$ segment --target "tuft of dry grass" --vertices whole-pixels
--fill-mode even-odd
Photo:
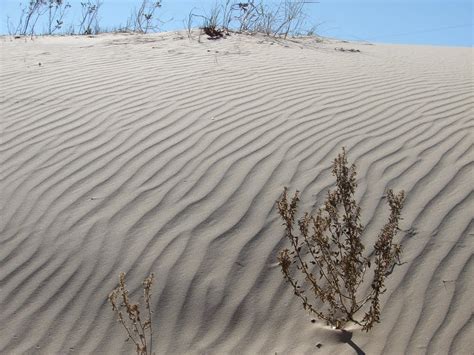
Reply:
[[[127,333],[127,337],[126,341],[131,340],[135,346],[137,355],[144,355],[153,354],[153,343],[152,312],[150,307],[151,289],[154,278],[153,272],[143,280],[143,294],[145,305],[145,315],[142,315],[139,303],[132,303],[129,298],[129,291],[125,283],[125,273],[121,272],[119,276],[119,285],[108,295],[108,300],[112,306],[112,310],[116,313],[119,322],[123,327]]]
[[[296,222],[296,215],[299,198],[298,190],[289,200],[286,186],[281,198],[277,203],[278,212],[284,223],[286,236],[292,247],[283,249],[278,256],[279,265],[286,281],[290,283],[296,296],[301,299],[304,309],[338,329],[343,328],[348,321],[361,326],[363,330],[368,331],[380,320],[380,296],[386,291],[385,280],[399,260],[401,252],[401,246],[393,241],[397,233],[405,196],[403,191],[396,194],[390,189],[387,193],[387,198],[390,209],[389,219],[380,232],[373,248],[374,252],[371,258],[364,255],[365,245],[361,242],[364,228],[360,222],[361,209],[354,198],[356,186],[356,168],[354,164],[349,167],[344,147],[333,163],[332,173],[336,178],[336,186],[333,191],[329,191],[325,203],[314,215],[307,213]],[[366,273],[373,265],[372,279],[369,290],[361,295],[360,289],[367,275]],[[320,310],[314,305],[317,300],[322,302],[323,306]],[[360,310],[366,311],[362,317],[355,317]],[[295,274],[301,275],[299,280]]]

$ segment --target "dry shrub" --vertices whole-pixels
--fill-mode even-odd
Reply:
[[[254,34],[261,33],[273,37],[281,37],[286,39],[290,35],[299,35],[306,26],[308,17],[305,13],[305,7],[312,2],[301,0],[281,0],[277,1],[251,0],[244,2],[236,0],[226,0],[220,3],[217,3],[212,7],[208,15],[201,15],[190,12],[186,24],[189,35],[194,17],[199,17],[203,19],[203,24],[199,27],[208,35],[208,39],[216,39],[221,38],[233,31],[243,33]]]
[[[112,310],[116,313],[119,323],[123,326],[127,333],[127,341],[131,340],[135,346],[136,354],[143,355],[153,354],[153,332],[151,320],[151,310],[150,305],[151,293],[151,289],[154,277],[153,273],[143,280],[143,286],[144,298],[146,313],[145,317],[141,315],[139,303],[131,303],[128,295],[129,291],[126,286],[125,281],[125,273],[121,272],[119,276],[119,286],[109,294],[108,299],[112,306]]]
[[[302,300],[304,309],[338,329],[343,327],[348,321],[360,325],[364,331],[370,330],[374,324],[380,322],[380,295],[385,292],[385,280],[399,260],[401,246],[393,241],[397,232],[404,199],[403,190],[395,195],[392,190],[388,190],[387,199],[391,211],[388,221],[380,232],[373,248],[374,252],[371,258],[363,255],[365,248],[362,242],[363,227],[360,222],[360,208],[354,198],[356,186],[356,170],[355,165],[348,166],[345,148],[334,161],[332,172],[336,179],[336,188],[328,193],[325,203],[314,215],[307,213],[296,222],[296,215],[299,196],[298,190],[290,201],[286,187],[281,199],[277,203],[278,211],[284,222],[286,236],[291,244],[291,248],[282,250],[278,258],[284,277],[291,285],[296,296]],[[371,288],[361,296],[359,289],[363,282],[367,272],[373,265]],[[316,300],[322,301],[323,307],[317,310],[314,304]],[[361,310],[365,311],[364,317],[356,318],[356,313]],[[299,280],[294,274],[299,274],[304,278]]]

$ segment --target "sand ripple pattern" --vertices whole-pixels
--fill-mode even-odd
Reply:
[[[129,286],[138,296],[141,279],[152,270],[157,276],[153,305],[157,350],[159,354],[314,354],[318,342],[326,353],[353,354],[351,345],[331,340],[327,329],[311,324],[279,273],[274,257],[285,242],[274,205],[284,186],[302,191],[302,208],[318,207],[331,183],[330,162],[344,144],[358,167],[360,194],[367,241],[371,241],[387,215],[383,196],[387,188],[405,189],[407,196],[401,235],[404,243],[403,265],[396,270],[383,300],[383,321],[368,335],[355,332],[352,341],[367,354],[461,354],[472,347],[473,238],[473,113],[472,49],[318,43],[313,40],[283,43],[236,35],[221,41],[190,41],[173,33],[151,36],[109,35],[96,38],[44,38],[19,43],[2,37],[0,169],[1,193],[0,247],[0,353],[116,353],[130,350],[106,303],[106,295],[115,286],[119,270],[128,272]],[[333,50],[341,45],[360,49],[362,53],[346,53]]]

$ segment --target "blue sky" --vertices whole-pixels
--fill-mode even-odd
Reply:
[[[397,43],[454,46],[473,46],[473,6],[471,0],[358,0],[319,0],[319,3],[308,4],[306,10],[310,18],[309,22],[317,26],[317,33],[325,36],[351,40],[360,40],[383,43]],[[204,13],[214,4],[216,0],[164,0],[160,18],[169,21],[163,25],[163,30],[173,30],[183,28],[183,22],[192,8],[197,13]],[[138,5],[141,0],[103,0],[103,5],[100,12],[101,26],[106,27],[116,27],[125,23],[132,8]],[[0,0],[0,33],[7,34],[7,15],[14,23],[20,12],[20,1],[24,4],[29,0]],[[79,0],[69,0],[72,7],[66,23],[76,23],[81,9]]]

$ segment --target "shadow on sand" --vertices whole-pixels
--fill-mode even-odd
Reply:
[[[350,346],[356,351],[357,355],[365,355],[366,353],[356,344],[352,341],[352,339],[353,333],[345,330],[344,330],[339,331],[341,332],[340,338],[341,342],[347,343]]]

